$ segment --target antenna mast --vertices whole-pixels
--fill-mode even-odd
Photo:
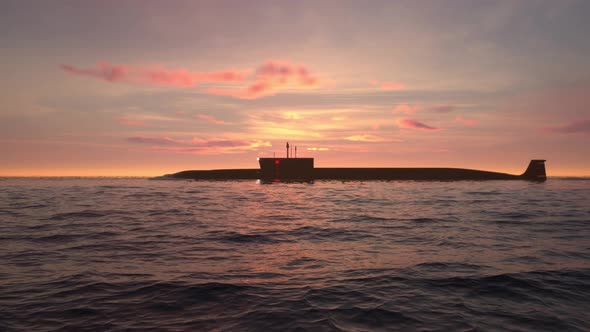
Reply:
[[[288,141],[286,144],[287,160],[289,157],[289,146],[290,148]]]

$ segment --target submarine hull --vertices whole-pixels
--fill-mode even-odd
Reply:
[[[399,180],[444,181],[450,181],[469,180],[473,181],[484,180],[515,180],[546,181],[545,160],[532,160],[524,173],[520,175],[514,175],[496,172],[456,168],[313,168],[313,158],[260,158],[260,169],[232,169],[210,170],[199,170],[185,171],[169,175],[165,177],[179,179],[210,180],[244,180],[251,179],[274,180]]]
[[[313,171],[314,179],[338,179],[361,180],[431,180],[438,181],[461,180],[509,180],[520,179],[520,176],[493,172],[475,170],[451,168],[318,168]]]
[[[176,173],[172,174],[164,175],[168,178],[183,179],[206,180],[238,180],[259,179],[261,178],[259,169],[222,169],[218,170],[189,170]]]

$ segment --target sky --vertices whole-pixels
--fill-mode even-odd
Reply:
[[[155,176],[189,169],[258,168],[256,157],[285,156],[285,142],[298,147],[298,157],[314,157],[316,167],[453,167],[522,173],[531,159],[546,159],[548,176],[590,176],[590,37],[590,1],[459,1],[149,1],[54,1],[2,0],[0,10],[0,176]]]

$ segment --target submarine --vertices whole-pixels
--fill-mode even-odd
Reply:
[[[471,181],[488,180],[524,180],[541,182],[546,181],[545,159],[534,159],[530,161],[528,166],[524,173],[516,175],[490,171],[456,168],[314,168],[314,158],[302,158],[290,157],[288,142],[286,157],[274,158],[258,158],[259,169],[227,169],[205,170],[189,170],[163,176],[159,179],[225,180],[243,180],[252,179],[275,182],[284,181],[345,180],[405,180],[428,181],[456,181],[467,180]]]

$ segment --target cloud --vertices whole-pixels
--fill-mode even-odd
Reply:
[[[125,65],[113,65],[103,62],[98,64],[96,68],[79,68],[74,66],[68,65],[60,65],[61,69],[67,72],[72,74],[85,76],[89,76],[101,79],[112,82],[121,80],[125,79],[129,76],[130,68]]]
[[[397,114],[413,114],[420,111],[427,111],[439,113],[449,113],[454,111],[457,109],[453,106],[449,105],[433,106],[433,107],[418,105],[402,104],[398,104],[392,109],[392,113]]]
[[[155,114],[130,114],[112,117],[123,125],[133,127],[150,127],[154,125],[159,122],[167,122],[182,121],[179,118],[171,117]]]
[[[405,118],[401,118],[396,121],[397,125],[401,128],[413,129],[420,130],[427,130],[431,131],[434,130],[438,130],[441,128],[433,127],[413,119]]]
[[[205,83],[239,83],[249,81],[245,87],[212,87],[206,90],[208,94],[226,96],[241,99],[254,99],[277,94],[280,90],[293,89],[306,89],[317,88],[321,82],[318,77],[310,73],[308,69],[303,65],[277,61],[268,61],[253,71],[231,70],[212,72],[196,72],[185,69],[167,69],[161,66],[118,65],[107,62],[98,63],[95,67],[83,68],[70,65],[61,65],[60,68],[67,73],[74,75],[93,77],[104,81],[179,87],[190,87]]]
[[[457,116],[455,119],[455,121],[463,124],[468,126],[472,126],[478,124],[478,120],[470,119],[465,119],[461,116]]]
[[[455,106],[445,105],[443,106],[438,106],[430,108],[428,109],[431,111],[439,113],[449,113],[455,110]]]
[[[399,104],[394,107],[392,111],[393,114],[413,114],[415,113],[420,109],[416,106],[412,106],[408,104]]]
[[[405,88],[405,85],[401,83],[397,82],[379,82],[375,80],[368,82],[373,86],[377,87],[382,90],[389,91],[401,90]]]
[[[307,150],[310,151],[328,151],[329,149],[330,148],[320,147],[308,147]]]
[[[344,138],[349,141],[362,142],[372,143],[383,142],[400,142],[403,140],[394,139],[394,140],[374,135],[368,134],[363,134],[359,135],[355,135]]]
[[[209,123],[214,124],[224,124],[226,123],[222,120],[217,119],[211,116],[203,114],[197,114],[196,117]]]
[[[228,96],[240,99],[255,99],[267,96],[275,95],[279,90],[292,89],[308,89],[318,87],[320,82],[318,78],[310,73],[306,67],[302,65],[298,65],[287,62],[268,61],[257,69],[253,81],[247,87],[235,89],[223,88],[212,88],[207,90],[208,93],[215,95]]]
[[[100,62],[95,67],[87,68],[81,68],[70,65],[60,65],[61,69],[68,73],[75,75],[86,76],[92,77],[110,82],[121,82],[183,87],[191,87],[206,82],[242,82],[247,76],[245,72],[233,70],[214,72],[196,72],[185,69],[167,69],[160,66],[143,66],[117,65],[106,62]]]
[[[299,120],[303,119],[303,117],[300,113],[296,112],[286,112],[283,114],[283,118],[289,120]]]
[[[568,124],[560,126],[548,127],[545,128],[547,131],[555,133],[577,133],[590,134],[590,119],[586,120],[580,120],[574,121]]]
[[[128,137],[127,141],[138,144],[150,145],[149,151],[169,152],[178,153],[205,154],[215,154],[240,153],[257,149],[261,147],[268,147],[272,145],[269,142],[257,140],[218,139],[200,139],[194,138],[190,140],[179,140],[166,137],[148,137],[137,136],[133,137]]]
[[[139,127],[145,127],[150,126],[150,124],[143,120],[139,119],[131,119],[127,117],[122,116],[115,117],[115,119],[119,121],[119,123],[126,126]]]
[[[145,144],[164,145],[184,145],[186,141],[180,141],[176,140],[166,137],[143,137],[137,136],[135,137],[129,137],[126,139],[130,142],[135,143]]]

